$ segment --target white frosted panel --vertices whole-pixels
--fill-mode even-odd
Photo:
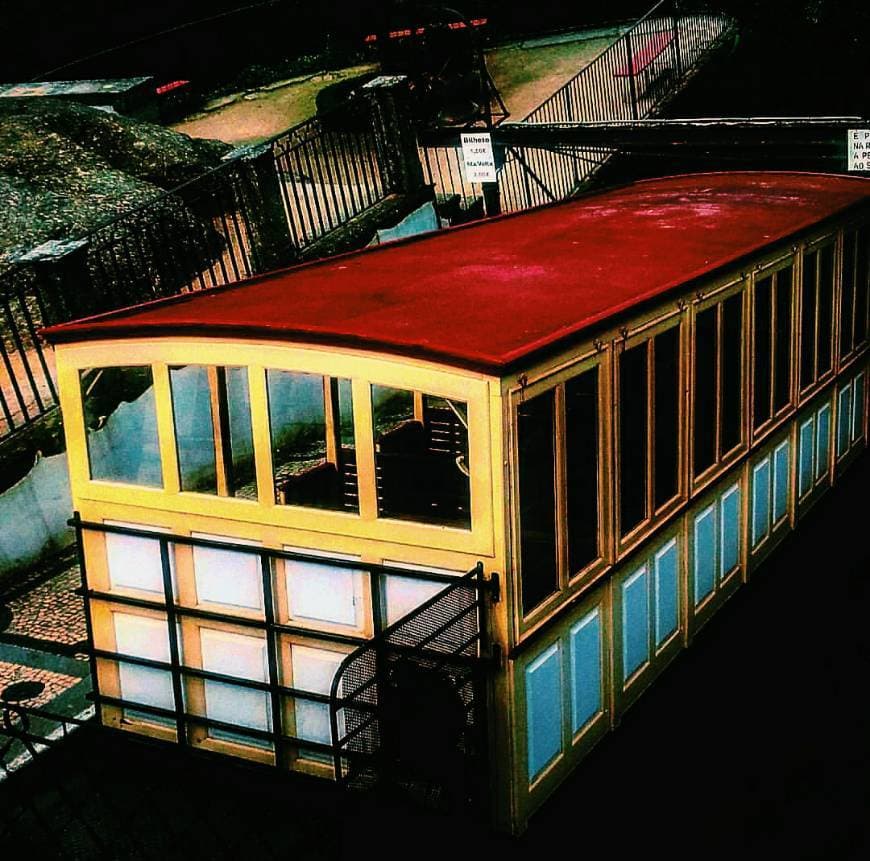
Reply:
[[[271,721],[269,696],[266,692],[248,689],[212,680],[205,680],[204,685],[206,708],[206,716],[211,719],[243,727],[267,731],[271,729]],[[210,734],[221,738],[214,730],[210,730]],[[247,741],[245,737],[241,736],[236,740]],[[228,733],[222,737],[233,738]],[[257,743],[252,738],[250,742]]]
[[[202,668],[205,670],[255,681],[266,681],[267,675],[266,643],[264,639],[250,636],[203,628],[201,632]]]
[[[170,653],[167,623],[163,620],[147,617],[115,612],[113,616],[117,652],[147,659],[168,662],[170,661]]]
[[[284,563],[290,616],[296,619],[323,621],[355,627],[361,627],[358,604],[361,588],[362,572],[358,570],[299,560],[286,559]]]
[[[121,613],[113,613],[113,622],[115,633],[116,651],[128,655],[160,661],[170,662],[170,655],[168,633],[166,621]],[[125,700],[170,710],[175,709],[171,675],[168,671],[119,662],[120,695]],[[155,719],[144,714],[144,719]]]
[[[345,655],[337,652],[307,647],[292,646],[293,688],[329,695],[334,676]],[[300,738],[325,744],[331,743],[331,730],[329,718],[329,709],[328,704],[297,699],[295,703],[296,725],[296,735]]]
[[[120,689],[122,699],[135,703],[152,706],[169,710],[175,709],[171,675],[169,671],[123,663],[118,665],[119,673]],[[143,715],[146,720],[151,716]]]
[[[445,588],[447,584],[434,582],[417,580],[400,576],[390,575],[385,578],[385,591],[387,624],[390,625],[400,619]]]
[[[213,603],[258,610],[263,608],[262,575],[259,555],[234,551],[194,546],[193,553],[197,598],[200,603]],[[255,542],[198,533],[193,533],[193,537],[258,546]]]
[[[111,588],[125,588],[163,594],[162,566],[159,541],[147,538],[113,533],[105,533],[105,541],[109,579]],[[113,521],[105,521],[106,525],[117,526],[157,532],[168,532],[168,530],[132,523]]]
[[[293,687],[298,689],[316,693],[329,694],[334,676],[342,660],[347,656],[343,653],[334,651],[294,645],[292,649]]]

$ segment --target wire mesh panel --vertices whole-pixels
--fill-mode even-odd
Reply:
[[[45,351],[37,333],[41,326],[56,319],[64,311],[41,290],[33,268],[20,266],[0,274],[0,376],[0,440],[55,407],[57,403],[57,395],[55,387],[53,353]]]
[[[440,794],[457,799],[474,793],[470,788],[479,776],[483,754],[482,731],[482,699],[479,690],[481,659],[485,653],[485,626],[481,614],[482,566],[478,566],[351,654],[341,665],[333,683],[330,708],[337,780],[353,788],[369,788],[384,781],[424,795]]]

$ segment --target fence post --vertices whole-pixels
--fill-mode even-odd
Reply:
[[[410,195],[419,194],[425,187],[423,171],[418,149],[415,120],[413,114],[410,89],[407,75],[383,75],[375,78],[362,87],[371,103],[373,127],[384,173],[386,190],[391,193]]]
[[[637,89],[634,71],[634,62],[632,49],[630,32],[626,32],[625,39],[628,67],[628,73],[632,111],[632,120],[638,120],[638,108]]]
[[[64,322],[106,309],[90,271],[87,258],[89,244],[87,239],[75,240],[49,240],[16,257],[14,262],[18,265],[31,267],[36,277],[36,286],[42,300],[40,304],[44,326]]]
[[[231,163],[236,178],[240,181],[244,207],[240,207],[240,214],[249,232],[254,266],[257,273],[270,271],[292,263],[297,257],[297,249],[293,243],[272,144],[266,143],[238,147],[224,156],[223,160]],[[231,196],[238,201],[238,191]]]
[[[676,73],[678,78],[682,76],[681,61],[681,55],[679,43],[679,24],[678,22],[679,8],[677,0],[673,0],[672,4],[672,22],[674,53]]]

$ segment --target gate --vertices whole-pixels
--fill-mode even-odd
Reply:
[[[484,798],[486,768],[485,689],[486,668],[491,659],[484,605],[486,593],[495,597],[496,579],[485,580],[481,562],[473,569],[352,653],[342,662],[333,681],[330,699],[330,716],[336,778],[339,784],[356,790],[384,786],[398,787],[425,804],[450,807]]]

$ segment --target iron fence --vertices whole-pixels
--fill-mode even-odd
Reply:
[[[36,273],[32,267],[16,267],[0,273],[0,382],[0,439],[29,424],[35,419],[57,405],[57,392],[55,387],[53,356],[44,350],[37,332],[43,324],[62,318],[65,312],[62,296],[52,296],[40,290]]]
[[[40,342],[38,330],[45,326],[154,299],[227,284],[291,263],[301,252],[394,193],[383,144],[390,130],[382,128],[383,118],[370,103],[361,101],[348,112],[310,119],[256,147],[245,149],[218,167],[111,220],[71,243],[76,249],[49,261],[16,263],[0,276],[0,441],[56,407],[53,358]]]
[[[671,0],[661,0],[624,32],[604,51],[521,120],[527,124],[541,124],[638,120],[655,115],[695,72],[705,57],[721,43],[733,26],[731,19],[699,7],[692,10]],[[510,147],[495,152],[498,181],[498,204],[488,208],[504,212],[530,208],[570,197],[586,184],[617,149],[608,147]],[[461,220],[484,215],[485,188],[479,183],[470,183],[464,175],[460,144],[446,145],[423,139],[421,150],[428,177],[442,202],[458,198]]]
[[[358,109],[353,111],[339,123],[337,116],[326,120],[316,117],[284,133],[269,143],[279,176],[281,193],[293,242],[298,249],[304,248],[381,201],[391,192],[384,167],[375,127],[376,117],[360,113]]]

